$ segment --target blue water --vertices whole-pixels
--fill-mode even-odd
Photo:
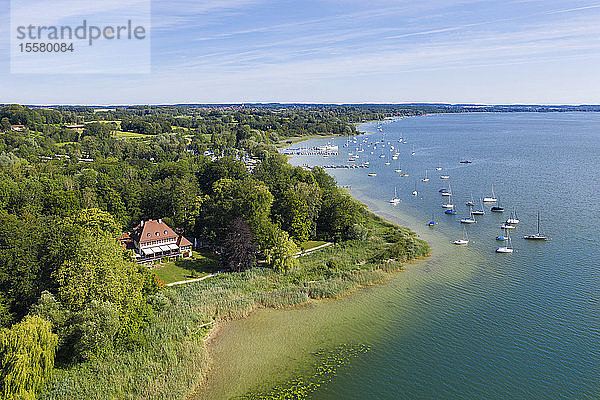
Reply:
[[[294,156],[291,162],[297,165],[349,164],[349,155],[362,140],[391,142],[383,149],[380,145],[372,156],[366,145],[355,164],[370,161],[370,169],[330,170],[340,185],[352,185],[352,193],[377,211],[412,227],[434,246],[432,260],[405,273],[410,282],[385,291],[386,308],[364,309],[368,319],[386,328],[368,343],[372,351],[341,371],[334,381],[312,396],[321,399],[600,399],[600,252],[598,232],[600,225],[600,113],[518,113],[496,114],[478,113],[436,115],[362,124],[361,130],[374,133],[359,136],[347,149],[345,138],[304,141],[303,146],[338,144],[341,154],[327,158],[316,156]],[[464,203],[473,196],[479,209],[479,198],[490,195],[491,185],[506,211],[500,215],[487,212],[467,230],[470,242],[464,249],[450,244],[461,236],[460,218],[468,215]],[[514,254],[496,254],[496,236],[501,234],[500,226],[514,208],[522,222],[512,233]],[[456,216],[444,215],[441,205],[445,200],[437,190],[450,184],[455,195]],[[522,235],[536,232],[536,212],[541,212],[543,230],[552,239],[546,242],[525,242]],[[403,203],[396,206],[388,204],[396,186]],[[432,215],[440,223],[434,228],[424,227]],[[392,160],[391,144],[400,154],[397,161]],[[403,178],[393,171],[399,168],[410,177]],[[421,183],[427,169],[431,181]],[[369,331],[369,323],[355,328]],[[472,164],[459,164],[462,159],[472,160]],[[449,180],[440,180],[439,175],[451,175]],[[419,196],[411,196],[416,184]],[[409,143],[398,144],[400,136]]]

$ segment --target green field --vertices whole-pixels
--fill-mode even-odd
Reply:
[[[193,252],[193,259],[183,259],[172,262],[166,262],[152,271],[166,284],[196,278],[202,277],[214,272],[220,268],[220,263],[218,260],[196,252]]]

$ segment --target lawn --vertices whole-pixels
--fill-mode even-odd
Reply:
[[[146,135],[133,132],[119,131],[114,131],[114,136],[118,139],[139,139],[150,138],[154,136],[152,135]]]
[[[299,246],[302,251],[304,251],[312,249],[325,244],[328,242],[322,241],[306,241],[308,242],[301,243]]]
[[[206,254],[202,254],[197,252],[193,252],[193,258],[189,259],[182,259],[172,262],[168,262],[156,267],[157,268],[152,271],[166,284],[205,276],[218,270],[221,268],[220,262],[216,259],[211,257]]]

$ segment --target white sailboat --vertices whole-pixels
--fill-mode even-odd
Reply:
[[[517,210],[513,210],[510,217],[506,220],[506,224],[512,225],[516,225],[520,222],[517,216],[516,211]]]
[[[547,237],[542,231],[540,219],[540,214],[538,211],[537,226],[537,233],[532,235],[528,235],[524,236],[524,239],[529,240],[533,240],[546,241]]]
[[[455,240],[453,243],[453,244],[458,245],[467,245],[469,242],[468,237],[466,231],[466,227],[463,227],[463,229],[461,239]]]
[[[417,187],[417,183],[415,180],[415,188],[413,192],[412,193],[413,196],[417,196],[418,194]]]
[[[450,210],[454,209],[454,206],[452,200],[452,195],[450,192],[450,196],[448,200],[448,203],[442,204],[442,208],[444,208]]]
[[[427,182],[431,179],[428,178],[428,171],[426,170],[425,178],[422,179],[423,182]]]
[[[395,187],[394,197],[390,200],[390,203],[395,205],[401,202],[401,199],[398,197],[397,192],[397,187]]]
[[[447,191],[445,191],[441,192],[441,195],[445,197],[452,197],[452,192],[450,184]]]
[[[494,194],[493,184],[492,183],[491,192],[491,197],[485,197],[483,200],[483,202],[488,202],[493,203],[497,202],[497,199]]]
[[[512,248],[512,243],[509,232],[508,230],[505,230],[506,237],[508,242],[506,246],[497,248],[496,251],[496,253],[513,253],[514,251],[513,246]]]
[[[475,203],[474,205],[473,196],[471,192],[471,199],[464,204],[468,207],[474,207]]]

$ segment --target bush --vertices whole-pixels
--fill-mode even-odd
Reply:
[[[74,353],[77,358],[84,360],[88,360],[105,353],[110,349],[120,326],[119,315],[119,310],[111,303],[94,300],[81,311],[75,314],[73,320],[74,348]]]
[[[352,224],[348,229],[348,234],[347,232],[348,239],[353,240],[366,240],[368,235],[368,230],[361,224]]]

